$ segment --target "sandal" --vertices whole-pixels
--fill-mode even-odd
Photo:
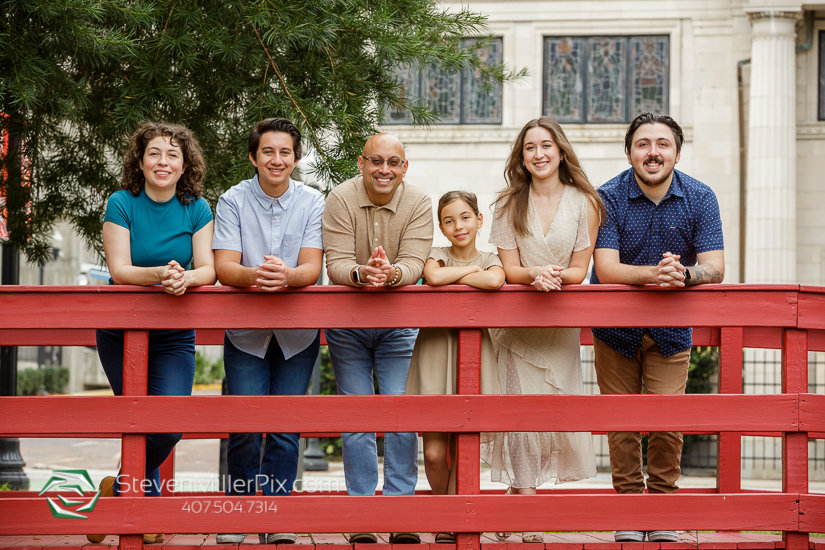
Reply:
[[[522,543],[543,543],[543,532],[522,532]]]
[[[501,542],[506,541],[510,537],[512,533],[508,532],[496,532],[495,535],[496,539]],[[510,494],[514,494],[512,490],[512,487],[508,487],[506,491],[505,490],[505,495]]]
[[[438,532],[435,536],[435,543],[448,544],[456,544],[456,534],[453,532]]]

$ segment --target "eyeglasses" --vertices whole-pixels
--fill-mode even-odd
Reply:
[[[389,168],[394,169],[401,167],[407,160],[396,157],[393,157],[389,159],[384,159],[380,157],[376,156],[367,157],[362,155],[360,157],[369,162],[371,166],[376,167],[376,168],[381,167],[386,163]]]

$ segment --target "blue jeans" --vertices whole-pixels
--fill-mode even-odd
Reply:
[[[264,495],[290,495],[297,473],[300,433],[267,433],[263,460],[261,460],[262,433],[242,433],[229,435],[227,451],[228,475],[226,495],[255,495],[259,480]],[[272,336],[265,358],[260,358],[240,350],[225,336],[224,355],[227,389],[229,395],[306,395],[320,346],[320,332],[311,345],[286,361],[276,338]]]
[[[368,329],[354,330],[337,329],[325,331],[339,395],[374,395],[373,371],[377,375],[379,391],[381,395],[404,395],[410,363],[418,329]],[[417,480],[418,441],[416,433],[385,433],[385,442],[383,495],[413,495]],[[375,433],[342,433],[344,469],[348,495],[373,495],[377,486],[378,478],[376,439]]]
[[[148,395],[191,395],[195,369],[195,330],[149,330],[148,371]],[[97,349],[105,373],[115,395],[123,395],[123,382],[124,334],[123,330],[96,330]],[[152,482],[149,488],[145,490],[146,496],[160,496],[159,466],[167,459],[174,447],[181,438],[181,434],[164,434],[148,434],[146,438],[146,479]],[[119,473],[114,484],[114,494],[119,496]]]

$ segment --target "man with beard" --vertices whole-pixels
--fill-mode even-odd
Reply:
[[[679,161],[684,136],[681,128],[671,117],[644,112],[631,122],[625,137],[625,149],[631,168],[601,186],[598,190],[606,206],[608,218],[599,233],[594,253],[594,270],[590,283],[655,284],[663,288],[676,289],[704,283],[721,283],[724,276],[724,259],[722,227],[717,199],[710,187],[673,168]],[[642,394],[685,394],[692,341],[691,328],[615,328],[593,330],[597,380],[602,394]],[[608,437],[613,484],[619,494],[644,493],[645,485],[643,470],[640,432],[609,432]],[[649,493],[674,493],[680,473],[682,434],[677,432],[651,432],[649,437],[647,489]],[[646,536],[652,542],[677,542],[676,531],[616,531],[615,541],[643,542]]]

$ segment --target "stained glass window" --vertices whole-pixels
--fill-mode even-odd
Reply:
[[[667,100],[666,93],[668,89],[668,65],[669,53],[667,40],[653,37],[635,37],[630,40],[630,56],[631,60],[630,75],[631,90],[629,95],[631,99],[632,117],[645,112],[660,114],[666,113]]]
[[[469,124],[478,123],[492,124],[501,123],[502,115],[502,100],[501,85],[492,81],[486,82],[478,69],[466,69],[463,74],[462,107],[462,121]],[[483,49],[478,51],[478,56],[484,64],[493,65],[502,63],[502,44],[501,39],[489,42]],[[476,39],[465,39],[464,43],[468,46],[476,41]]]
[[[429,106],[431,110],[439,114],[441,124],[453,124],[460,123],[460,111],[459,107],[461,84],[461,75],[457,73],[451,73],[432,65],[422,72],[420,76],[422,84],[422,97],[425,104]]]
[[[435,124],[501,124],[502,116],[502,86],[493,82],[486,82],[479,71],[469,69],[461,72],[447,71],[437,66],[432,65],[418,71],[406,66],[396,67],[397,77],[405,90],[409,102],[422,101],[434,112],[439,114],[440,118]],[[497,64],[502,62],[502,39],[498,38],[491,41],[477,53],[485,63]],[[410,124],[413,120],[407,109],[390,109],[385,124]],[[467,47],[474,43],[477,39],[463,39],[462,44]]]
[[[421,97],[420,86],[419,72],[416,67],[409,64],[402,64],[396,68],[396,77],[400,83],[405,93],[406,97],[411,100]],[[412,122],[412,118],[409,111],[401,106],[389,107],[387,117],[392,123],[403,124],[408,124]]]
[[[825,120],[825,31],[820,30],[819,35],[819,99],[818,120]]]
[[[583,69],[584,61],[585,41],[581,39],[565,37],[566,38],[549,38],[545,40],[545,53],[544,98],[545,112],[560,122],[582,122],[584,118],[583,91],[584,73]]]
[[[574,123],[627,123],[638,114],[647,111],[659,114],[667,114],[669,87],[669,38],[665,36],[593,36],[589,37],[544,37],[544,69],[543,112],[561,122]]]

